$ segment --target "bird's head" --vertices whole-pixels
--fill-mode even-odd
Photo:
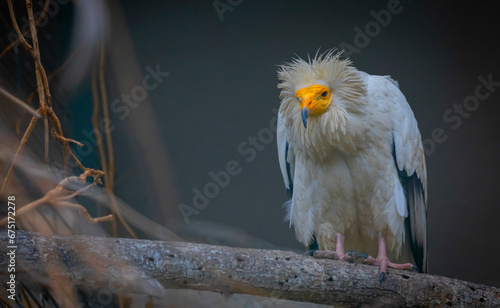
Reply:
[[[331,159],[331,150],[336,149],[348,154],[353,154],[366,145],[365,139],[370,137],[366,133],[370,128],[365,115],[371,112],[366,99],[366,87],[363,74],[351,65],[350,60],[340,58],[341,53],[337,53],[333,50],[316,56],[308,61],[299,58],[280,66],[278,73],[281,103],[279,113],[279,120],[286,135],[285,137],[290,143],[295,145],[295,149],[307,152],[318,160],[326,160]]]
[[[326,111],[330,104],[332,98],[332,94],[331,90],[327,87],[322,85],[313,85],[308,87],[302,88],[296,91],[296,95],[299,105],[301,112],[302,119],[304,127],[307,128],[307,120],[309,116],[317,116],[322,114]]]
[[[362,79],[358,70],[351,66],[350,60],[340,58],[341,54],[332,50],[319,55],[308,61],[298,58],[289,63],[282,65],[278,71],[278,77],[281,82],[278,87],[282,89],[280,95],[284,112],[294,119],[300,119],[305,130],[310,122],[314,122],[314,127],[321,122],[334,122],[335,127],[345,130],[345,122],[349,118],[348,114],[352,112],[357,113],[364,99],[365,89]]]

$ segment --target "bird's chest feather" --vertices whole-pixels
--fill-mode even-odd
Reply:
[[[322,236],[331,237],[340,233],[351,239],[376,237],[377,231],[380,227],[374,226],[375,217],[388,203],[392,197],[392,192],[394,188],[393,171],[390,164],[393,163],[390,155],[382,154],[375,148],[356,156],[346,155],[339,151],[332,151],[331,159],[326,162],[319,163],[305,155],[297,154],[293,201],[291,205],[290,216],[292,223],[295,227],[297,238],[306,245],[314,233],[317,238]]]

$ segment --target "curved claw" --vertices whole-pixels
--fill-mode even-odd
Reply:
[[[421,270],[416,266],[414,265],[412,266],[414,270],[420,273],[422,273]]]
[[[304,255],[313,256],[315,255],[313,254],[319,250],[313,249],[309,250],[307,250],[304,254]]]
[[[383,281],[384,281],[386,274],[385,272],[381,272],[379,278],[379,282],[381,286]]]
[[[358,260],[360,258],[367,259],[368,257],[369,256],[365,253],[360,253],[362,254],[358,254],[355,259]]]
[[[351,262],[351,263],[355,261],[357,253],[353,250],[351,250],[347,252],[344,258],[345,261]]]

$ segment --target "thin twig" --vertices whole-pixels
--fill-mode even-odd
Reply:
[[[98,148],[101,165],[102,169],[108,171],[107,163],[102,135],[99,128],[99,121],[100,117],[99,106],[99,97],[97,81],[98,75],[97,70],[95,65],[92,71],[91,82],[93,102],[93,112],[91,120]],[[114,221],[112,225],[112,231],[116,231],[116,221]],[[101,206],[99,209],[103,209]]]
[[[93,126],[95,138],[97,143],[102,169],[108,171],[104,147],[103,144],[102,136],[99,129],[99,98],[97,86],[97,72],[94,67],[91,79],[93,102],[93,112],[91,121]],[[105,177],[106,179],[106,174]]]
[[[95,183],[92,183],[82,188],[67,196],[61,197],[56,199],[59,201],[61,201],[73,198],[79,195],[86,190],[87,190],[92,187],[95,186]]]
[[[0,190],[0,196],[10,181],[15,164],[18,158],[21,154],[22,153],[30,135],[33,130],[38,119],[37,117],[33,116],[21,140],[8,171],[6,176],[5,177],[4,182]],[[40,109],[36,111],[39,113]]]
[[[46,193],[43,197],[17,209],[16,214],[16,218],[44,204],[47,204],[55,206],[68,206],[79,209],[79,211],[86,220],[92,223],[96,223],[94,219],[88,213],[83,206],[65,201],[77,196],[97,183],[96,178],[97,178],[103,175],[102,171],[88,169],[79,177],[72,177],[66,178],[59,182],[56,187]],[[94,176],[94,183],[93,183],[73,192],[67,189],[66,185],[75,181],[75,179],[80,182],[84,182],[87,176]],[[6,224],[8,220],[8,217],[6,217],[0,221],[0,228]],[[101,218],[102,221],[111,221],[111,218]]]
[[[81,205],[79,204],[73,203],[66,201],[56,201],[51,204],[51,205],[59,207],[64,207],[73,208],[77,209],[82,217],[87,220],[87,222],[91,224],[95,224],[101,222],[106,222],[111,221],[111,223],[114,219],[112,214],[103,217],[95,218],[91,217],[87,210]]]
[[[100,178],[104,176],[105,174],[103,171],[89,168],[86,168],[84,172],[79,176],[80,180],[85,181],[87,177],[93,177],[94,182],[98,184],[102,184],[102,181],[101,183]]]
[[[58,74],[65,69],[68,64],[75,56],[80,49],[81,48],[76,48],[64,62],[64,63],[50,74],[48,75],[47,79],[48,83]],[[31,92],[27,99],[27,104],[31,104],[35,96],[35,91]]]
[[[111,136],[111,132],[109,128],[109,123],[110,119],[108,102],[106,85],[105,82],[105,55],[104,42],[102,39],[101,44],[99,70],[99,76],[101,96],[102,105],[103,113],[103,118],[107,125],[105,125],[105,130],[106,140],[108,159],[108,168],[106,171],[107,176],[106,181],[109,182],[109,186],[111,189],[114,185],[114,156],[113,145]]]
[[[48,107],[52,108],[51,99],[51,95],[49,87],[49,82],[44,67],[42,66],[40,56],[38,60],[39,62],[39,68],[42,79],[42,84],[44,88],[46,97],[46,103]]]
[[[49,125],[46,112],[47,108],[51,108],[50,97],[50,93],[46,80],[46,75],[45,71],[41,62],[39,48],[37,33],[33,13],[33,4],[31,0],[26,0],[26,8],[27,6],[29,24],[32,40],[33,57],[35,60],[35,65],[37,86],[39,98],[40,107],[42,110],[42,115],[44,118],[45,142],[44,145],[44,160],[45,164],[48,164],[49,154]]]
[[[101,178],[106,174],[102,171],[84,167],[70,148],[70,143],[74,143],[80,146],[84,145],[76,140],[64,137],[61,123],[52,108],[49,81],[58,71],[62,70],[74,54],[71,55],[62,66],[48,77],[42,64],[41,59],[36,28],[33,13],[33,4],[32,0],[26,0],[29,24],[33,47],[29,44],[21,33],[17,24],[11,0],[8,0],[10,14],[15,28],[24,47],[29,51],[33,58],[35,63],[35,70],[37,86],[37,92],[39,99],[39,109],[33,114],[44,117],[45,141],[44,162],[48,164],[49,156],[49,127],[52,134],[53,138],[61,143],[63,150],[65,168],[67,168],[67,159],[68,154],[84,172],[80,175],[79,179],[84,182],[88,176],[93,177],[94,183],[74,192],[65,188],[65,183],[69,178],[62,181],[53,189],[48,192],[45,196],[18,209],[17,213],[17,217],[43,204],[48,204],[54,206],[66,206],[77,208],[81,215],[90,223],[95,223],[107,221],[114,221],[114,216],[110,215],[98,218],[92,218],[84,207],[78,204],[72,203],[65,200],[78,196],[84,191],[96,184],[102,184]],[[12,178],[13,170],[17,160],[23,151],[32,132],[36,124],[38,118],[34,115],[21,140],[8,171],[3,184],[0,190],[0,194],[4,191],[10,180]],[[0,227],[6,223],[6,218],[0,221]],[[34,98],[34,94],[27,99],[31,102]],[[125,228],[129,226],[123,221]],[[115,206],[117,209],[116,200],[114,200]],[[112,201],[114,196],[111,192]],[[117,212],[122,221],[121,215]],[[110,183],[112,184],[112,175]],[[109,113],[107,117],[109,120]]]
[[[103,163],[103,168],[106,173],[104,177],[105,179],[105,188],[111,200],[111,207],[113,212],[116,212],[121,222],[119,211],[116,205],[116,199],[111,197],[113,196],[114,166],[111,166],[111,160],[114,156],[113,151],[111,135],[105,132],[106,144],[108,152],[106,158],[104,148],[104,143],[99,143],[98,146],[100,155],[104,154],[101,159]],[[98,65],[99,65],[98,73],[99,77],[99,86],[103,111],[103,117],[104,121],[109,121],[109,116],[107,108],[107,91],[105,81],[105,54],[104,41],[101,36],[99,59]],[[113,236],[117,236],[117,224],[115,220],[110,228],[112,228],[111,232]],[[94,131],[96,135],[100,135],[100,131]],[[109,122],[105,124],[108,126]]]
[[[111,208],[127,231],[133,238],[137,238],[137,236],[133,230],[126,221],[121,214],[117,204],[116,198],[113,191],[114,185],[114,154],[110,128],[109,127],[110,120],[109,111],[109,107],[105,79],[105,55],[104,40],[101,38],[101,43],[99,65],[99,80],[103,113],[103,118],[106,124],[105,127],[105,131],[108,156],[107,165],[108,167],[105,174],[105,187],[111,200]],[[113,230],[113,235],[117,236],[117,226],[115,221],[112,226]],[[104,152],[103,148],[100,152]]]
[[[37,110],[37,113],[41,114],[44,118],[45,138],[44,162],[48,163],[48,147],[49,145],[47,136],[49,127],[49,122],[47,119],[47,113],[51,114],[51,125],[53,121],[52,115],[55,115],[49,103],[48,106],[46,99],[51,97],[48,88],[47,78],[41,62],[36,27],[34,20],[31,0],[26,0],[26,5],[28,13],[29,25],[33,43],[32,47],[24,38],[19,30],[13,9],[11,0],[8,0],[9,10],[14,27],[25,47],[31,54],[35,61],[35,71],[37,83],[37,89],[39,97],[39,102],[40,106]],[[3,184],[0,190],[0,194],[2,193],[12,177],[12,173],[17,159],[22,152],[33,129],[37,121],[37,117],[33,117],[22,139],[6,176]]]
[[[65,172],[67,168],[67,157],[68,155],[71,151],[66,141],[58,138],[58,136],[63,136],[63,134],[62,127],[58,118],[54,111],[53,111],[51,107],[48,111],[50,118],[52,136],[57,140],[61,142],[63,151],[63,157],[65,165]],[[75,162],[79,163],[79,160],[75,160]],[[82,166],[82,170],[86,169]]]
[[[41,198],[34,201],[24,206],[20,207],[16,209],[16,218],[21,216],[25,213],[30,211],[47,202],[50,198],[51,197],[47,194]],[[7,223],[8,219],[8,217],[3,218],[5,219],[0,220],[0,227],[2,227]]]
[[[69,151],[68,153],[69,155],[74,161],[79,168],[83,170],[86,170],[87,168],[83,166],[83,165],[80,161],[72,151]],[[65,148],[67,147],[67,144],[64,144]]]
[[[37,27],[38,25],[41,21],[46,16],[47,10],[49,6],[51,1],[50,0],[46,0],[46,1],[42,10],[36,22]],[[1,58],[17,44],[21,41],[21,37],[18,37],[18,38],[4,49],[0,54],[0,58]],[[30,30],[26,30],[23,34],[22,32],[22,37],[23,37],[30,33]]]
[[[36,118],[41,118],[41,115],[33,108],[28,104],[24,102],[15,96],[4,89],[0,86],[0,94],[1,94],[9,100],[13,102],[17,105],[19,106],[32,115],[38,117]]]
[[[13,10],[12,2],[11,0],[7,0],[8,2],[9,11],[12,22],[19,39],[27,51],[33,56],[33,48],[26,40],[20,30]]]
[[[37,86],[39,97],[40,106],[37,110],[37,113],[41,114],[45,120],[47,111],[47,107],[45,103],[45,94],[40,82],[40,72],[38,69],[40,62],[40,57],[38,47],[38,42],[36,38],[36,28],[34,24],[32,10],[32,4],[30,0],[27,0],[28,15],[30,15],[30,31],[32,35],[34,47],[29,44],[22,35],[16,20],[11,0],[8,0],[9,11],[15,29],[21,39],[24,47],[28,50],[35,60],[36,68]],[[34,116],[31,121],[19,145],[10,167],[8,171],[1,189],[0,190],[0,194],[4,191],[12,176],[13,169],[18,158],[22,152],[33,129],[37,121],[37,117]],[[46,130],[48,129],[47,125],[47,121],[44,121]]]
[[[62,143],[73,143],[81,147],[83,147],[83,144],[81,142],[68,138],[65,137],[61,135],[56,132],[53,132],[53,134],[54,138]]]
[[[49,158],[49,135],[48,122],[47,115],[45,115],[44,118],[45,136],[45,144],[44,159],[44,163],[47,164],[48,164]]]
[[[93,218],[95,224],[96,223],[106,222],[110,222],[114,221],[114,217],[113,214],[110,214],[106,216]]]

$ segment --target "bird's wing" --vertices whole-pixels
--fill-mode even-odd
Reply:
[[[293,178],[295,162],[293,151],[290,147],[290,145],[286,139],[285,132],[285,126],[280,112],[278,115],[277,128],[277,141],[279,161],[280,166],[285,186],[290,198],[293,192]]]
[[[408,214],[405,221],[406,228],[410,233],[410,245],[416,264],[423,272],[427,272],[427,265],[428,261],[427,250],[427,229],[426,225],[427,207],[427,179],[425,157],[421,137],[415,117],[403,93],[399,90],[397,82],[387,76],[383,77],[386,94],[385,98],[389,100],[391,104],[392,122],[393,146],[393,156],[399,175],[402,186],[405,192]]]
[[[280,111],[278,115],[277,128],[277,142],[279,162],[283,178],[288,195],[291,199],[284,204],[287,208],[287,214],[286,218],[290,223],[290,227],[291,227],[293,219],[292,220],[293,206],[293,187],[295,167],[295,155],[293,150],[293,146],[287,141],[285,131],[285,126]],[[317,250],[319,249],[317,241],[315,236],[313,233],[312,237],[312,241],[308,245],[308,250]]]

